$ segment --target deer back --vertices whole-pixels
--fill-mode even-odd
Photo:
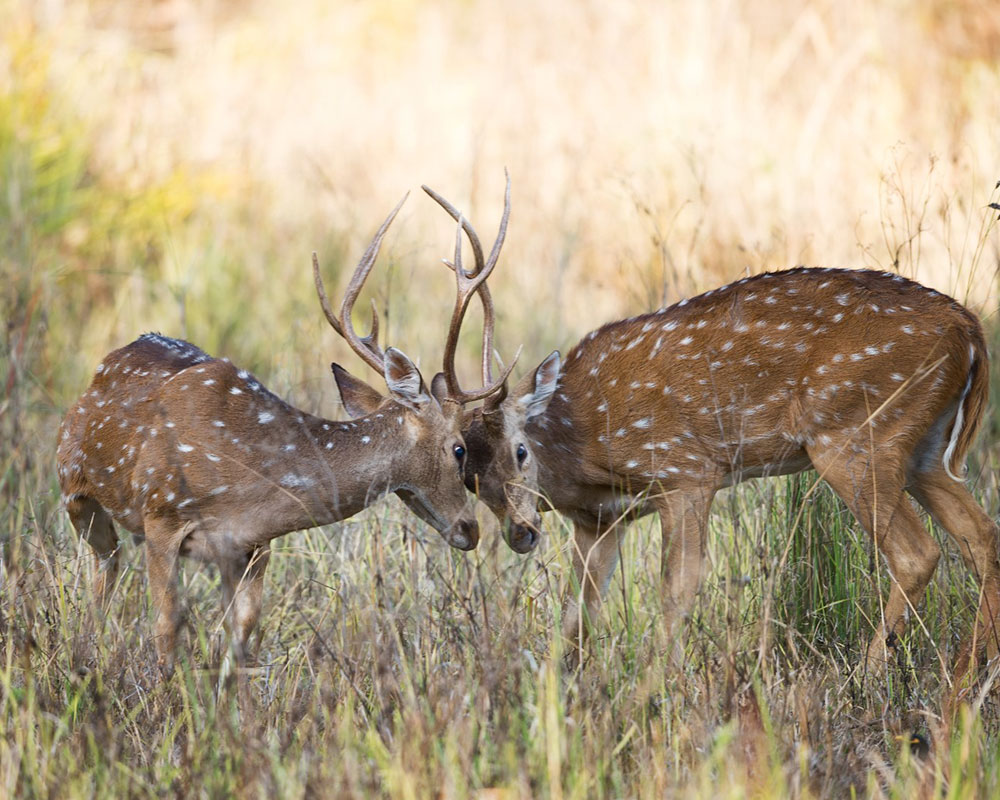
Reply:
[[[379,412],[351,422],[332,422],[298,410],[267,390],[252,374],[180,340],[149,334],[105,357],[90,387],[66,416],[60,433],[59,474],[64,494],[93,496],[122,526],[142,536],[147,515],[169,516],[198,523],[199,528],[223,528],[242,545],[260,543],[286,532],[349,517],[386,492],[401,489],[415,495],[423,517],[444,533],[457,520],[464,522],[464,537],[474,524],[453,447],[462,443],[457,414],[449,414],[424,392],[430,407],[414,409],[388,399]]]
[[[611,323],[587,335],[567,355],[554,397],[544,413],[526,424],[526,432],[539,463],[539,486],[557,508],[594,515],[616,495],[633,496],[697,484],[714,489],[752,476],[791,473],[810,466],[810,449],[836,447],[849,454],[880,449],[906,471],[934,458],[956,473],[981,418],[986,389],[987,357],[981,329],[974,315],[950,298],[892,273],[801,268],[750,277],[649,314]]]

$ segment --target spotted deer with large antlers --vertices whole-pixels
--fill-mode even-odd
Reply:
[[[630,519],[658,512],[663,536],[661,567],[669,629],[674,631],[690,608],[703,574],[708,514],[717,490],[748,478],[792,474],[812,467],[832,487],[875,541],[889,567],[892,588],[867,652],[866,665],[878,672],[909,611],[917,606],[941,554],[906,494],[916,500],[950,535],[982,588],[976,630],[959,657],[959,670],[971,663],[973,642],[997,656],[1000,603],[999,529],[962,484],[965,457],[982,420],[988,394],[988,356],[981,327],[974,315],[954,300],[894,273],[801,268],[749,277],[657,311],[608,324],[584,336],[561,365],[557,350],[508,393],[502,390],[462,422],[469,449],[466,481],[505,523],[510,546],[522,553],[537,541],[537,521],[525,507],[525,498],[538,491],[543,506],[558,510],[574,522],[573,560],[579,591],[569,594],[563,629],[577,657],[586,632],[584,616],[594,617],[617,563],[620,539]],[[449,202],[432,195],[466,230],[475,253],[481,253],[476,234]]]
[[[71,522],[96,555],[95,588],[103,603],[119,569],[119,544],[114,522],[145,541],[159,662],[166,675],[172,671],[178,617],[178,558],[183,555],[216,564],[220,571],[226,621],[238,665],[247,662],[247,643],[259,616],[270,540],[286,533],[342,520],[355,514],[386,493],[396,492],[453,547],[469,551],[479,542],[478,525],[462,480],[465,452],[457,404],[443,394],[428,391],[415,365],[395,348],[380,350],[375,307],[371,334],[360,338],[351,324],[351,309],[375,262],[383,238],[402,204],[402,200],[379,229],[353,274],[338,316],[329,306],[314,255],[313,264],[317,292],[327,320],[369,366],[383,374],[390,394],[373,413],[353,421],[335,423],[297,409],[268,391],[253,375],[224,359],[213,358],[187,342],[151,333],[108,355],[98,367],[93,382],[62,422],[58,452],[59,481]],[[334,374],[347,374],[334,363]]]

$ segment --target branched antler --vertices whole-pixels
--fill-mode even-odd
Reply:
[[[491,365],[495,316],[493,301],[486,281],[496,266],[505,237],[510,211],[510,178],[505,169],[506,183],[504,209],[498,233],[488,258],[484,259],[483,249],[478,236],[470,223],[454,205],[426,185],[422,186],[423,190],[449,213],[457,224],[454,261],[444,261],[455,273],[457,294],[444,353],[444,375],[448,391],[452,398],[464,403],[482,399],[499,391],[505,392],[505,384],[517,360],[517,355],[496,381],[492,379]],[[483,386],[471,391],[462,390],[455,369],[455,357],[460,331],[469,302],[474,293],[479,294],[484,316],[481,360]],[[468,272],[462,265],[462,231],[469,239],[475,263],[475,268]]]
[[[372,320],[370,333],[363,337],[358,336],[353,326],[351,315],[353,307],[362,288],[375,263],[383,238],[408,196],[408,192],[400,201],[381,225],[359,262],[344,295],[339,317],[331,309],[321,276],[317,254],[313,253],[312,257],[314,281],[321,306],[327,320],[337,333],[346,340],[357,355],[381,375],[384,371],[384,354],[378,343],[379,322],[375,301],[371,302]]]

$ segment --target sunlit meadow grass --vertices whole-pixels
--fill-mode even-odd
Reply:
[[[513,556],[493,535],[471,556],[452,552],[393,501],[345,525],[294,534],[278,541],[269,573],[258,665],[250,678],[254,708],[241,716],[233,687],[218,687],[219,587],[213,572],[189,563],[181,581],[187,608],[182,667],[172,683],[158,683],[141,547],[125,544],[125,568],[105,617],[93,606],[87,549],[74,537],[61,510],[51,469],[45,465],[15,474],[2,519],[5,542],[0,698],[6,735],[0,747],[5,793],[21,796],[224,794],[340,796],[475,797],[490,786],[513,796],[843,796],[852,784],[860,794],[910,796],[915,787],[939,782],[955,796],[982,797],[1000,776],[995,700],[975,698],[952,729],[940,717],[945,675],[972,617],[976,590],[953,554],[944,560],[883,693],[867,694],[852,677],[871,627],[864,617],[877,614],[870,548],[855,524],[827,492],[814,493],[800,519],[791,556],[783,553],[810,477],[747,486],[721,497],[711,523],[711,572],[685,634],[687,663],[680,673],[671,666],[659,624],[657,531],[645,520],[624,540],[622,563],[582,670],[573,674],[563,669],[557,631],[560,598],[568,588],[567,528],[550,516],[545,544],[529,558]],[[933,742],[928,761],[913,760],[907,742],[914,732]],[[761,725],[746,722],[745,703],[759,704]],[[762,608],[770,598],[770,625],[761,628]]]
[[[94,607],[88,548],[75,537],[60,505],[54,460],[56,426],[104,353],[152,327],[183,337],[254,370],[279,394],[316,413],[337,414],[328,362],[345,352],[323,323],[308,276],[308,252],[316,249],[332,285],[404,189],[425,180],[445,192],[465,192],[484,239],[495,229],[504,162],[515,172],[515,216],[496,282],[504,356],[525,340],[530,362],[619,313],[645,309],[751,270],[804,260],[899,269],[977,303],[997,355],[997,247],[983,142],[992,142],[995,73],[960,28],[906,17],[935,49],[895,52],[900,64],[878,62],[896,18],[865,3],[847,4],[841,18],[814,4],[784,8],[756,29],[736,13],[715,27],[696,5],[582,13],[561,36],[565,7],[533,17],[529,4],[512,4],[511,21],[500,22],[485,4],[365,4],[332,13],[306,2],[286,17],[260,8],[244,18],[224,2],[162,31],[143,4],[66,3],[58,20],[0,0],[14,23],[0,30],[0,539],[0,796],[521,797],[987,797],[1000,785],[1000,718],[989,672],[951,720],[941,715],[958,643],[971,629],[977,586],[948,542],[937,573],[883,686],[865,687],[855,674],[888,583],[866,535],[815,475],[748,483],[718,496],[710,524],[710,571],[684,634],[684,666],[675,668],[660,624],[659,530],[651,517],[633,524],[580,671],[565,669],[558,632],[561,601],[570,591],[570,524],[549,513],[542,545],[528,557],[508,552],[484,510],[484,540],[471,555],[454,552],[392,499],[341,525],[288,535],[274,543],[247,709],[220,674],[221,592],[213,570],[187,562],[181,577],[186,610],[178,675],[164,685],[157,675],[142,548],[124,539],[124,569],[104,614]],[[430,205],[413,196],[377,269],[375,293],[388,316],[387,340],[435,365],[450,301],[447,270],[433,268],[452,235]],[[356,127],[305,101],[274,114],[281,88],[231,72],[240,61],[304,77],[293,97],[315,99],[324,76],[302,52],[310,52],[337,77],[329,91],[360,114]],[[992,410],[970,461],[970,482],[991,515],[1000,503],[1000,417]],[[895,146],[893,108],[908,108],[913,140],[934,139],[933,116],[963,98],[941,147],[953,157],[931,164]],[[566,101],[566,75],[551,68],[587,51],[618,70]],[[477,68],[477,29],[488,53],[511,52],[510,72],[460,79],[439,46],[451,41],[469,69]],[[186,98],[216,91],[245,101],[213,109],[161,102],[168,84]],[[694,105],[705,70],[736,113]],[[839,116],[844,76],[861,76],[875,89]],[[643,102],[652,108],[649,127],[622,133],[608,124]],[[939,82],[892,83],[893,69],[926,78],[935,58],[947,62]],[[438,125],[409,103],[420,83],[446,87],[427,99]],[[300,47],[310,20],[339,47]],[[645,40],[662,28],[677,59],[669,62]],[[852,16],[868,13],[875,22],[852,50]],[[216,24],[225,35],[210,59],[198,47]],[[522,100],[541,117],[524,131],[513,112]],[[848,145],[859,131],[876,143],[875,156]],[[426,157],[437,135],[458,158]],[[800,167],[794,179],[777,161],[786,154]],[[454,119],[485,119],[472,135]],[[258,139],[232,133],[264,127]]]

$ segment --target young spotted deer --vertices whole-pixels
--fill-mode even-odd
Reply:
[[[474,549],[480,536],[473,508],[463,484],[464,445],[456,403],[427,391],[416,366],[398,349],[379,349],[376,327],[363,339],[354,332],[350,312],[402,201],[381,226],[356,269],[337,318],[329,308],[313,257],[317,287],[326,317],[364,361],[383,374],[391,396],[376,413],[345,423],[329,421],[296,409],[267,390],[254,376],[223,359],[212,358],[189,343],[151,333],[106,356],[89,388],[68,413],[61,427],[57,472],[72,525],[91,546],[98,561],[94,587],[103,602],[118,570],[118,542],[113,521],[145,541],[159,662],[165,674],[172,672],[178,615],[178,556],[189,556],[216,564],[221,574],[226,619],[237,663],[246,664],[248,639],[258,619],[270,540],[289,532],[344,520],[389,492],[397,492],[455,548]]]
[[[788,474],[814,467],[873,537],[893,576],[889,597],[867,652],[866,664],[877,670],[884,666],[887,650],[928,583],[941,553],[905,494],[914,498],[952,537],[982,590],[974,642],[996,656],[1000,585],[998,529],[961,482],[965,457],[982,419],[988,393],[988,358],[978,319],[956,301],[893,273],[800,268],[750,277],[655,312],[608,324],[584,337],[561,364],[555,351],[506,396],[494,395],[481,412],[468,413],[462,427],[470,451],[465,480],[513,531],[528,521],[511,486],[540,490],[544,503],[569,517],[575,525],[573,561],[581,592],[568,598],[563,632],[578,649],[585,634],[580,603],[592,618],[617,564],[620,538],[629,520],[655,511],[661,517],[663,576],[669,626],[672,630],[692,605],[703,571],[707,519],[715,492],[748,478]],[[974,654],[967,645],[959,659],[960,671]],[[476,252],[481,251],[470,226],[463,224]],[[459,213],[439,198],[453,218]],[[525,482],[528,468],[538,477]]]

